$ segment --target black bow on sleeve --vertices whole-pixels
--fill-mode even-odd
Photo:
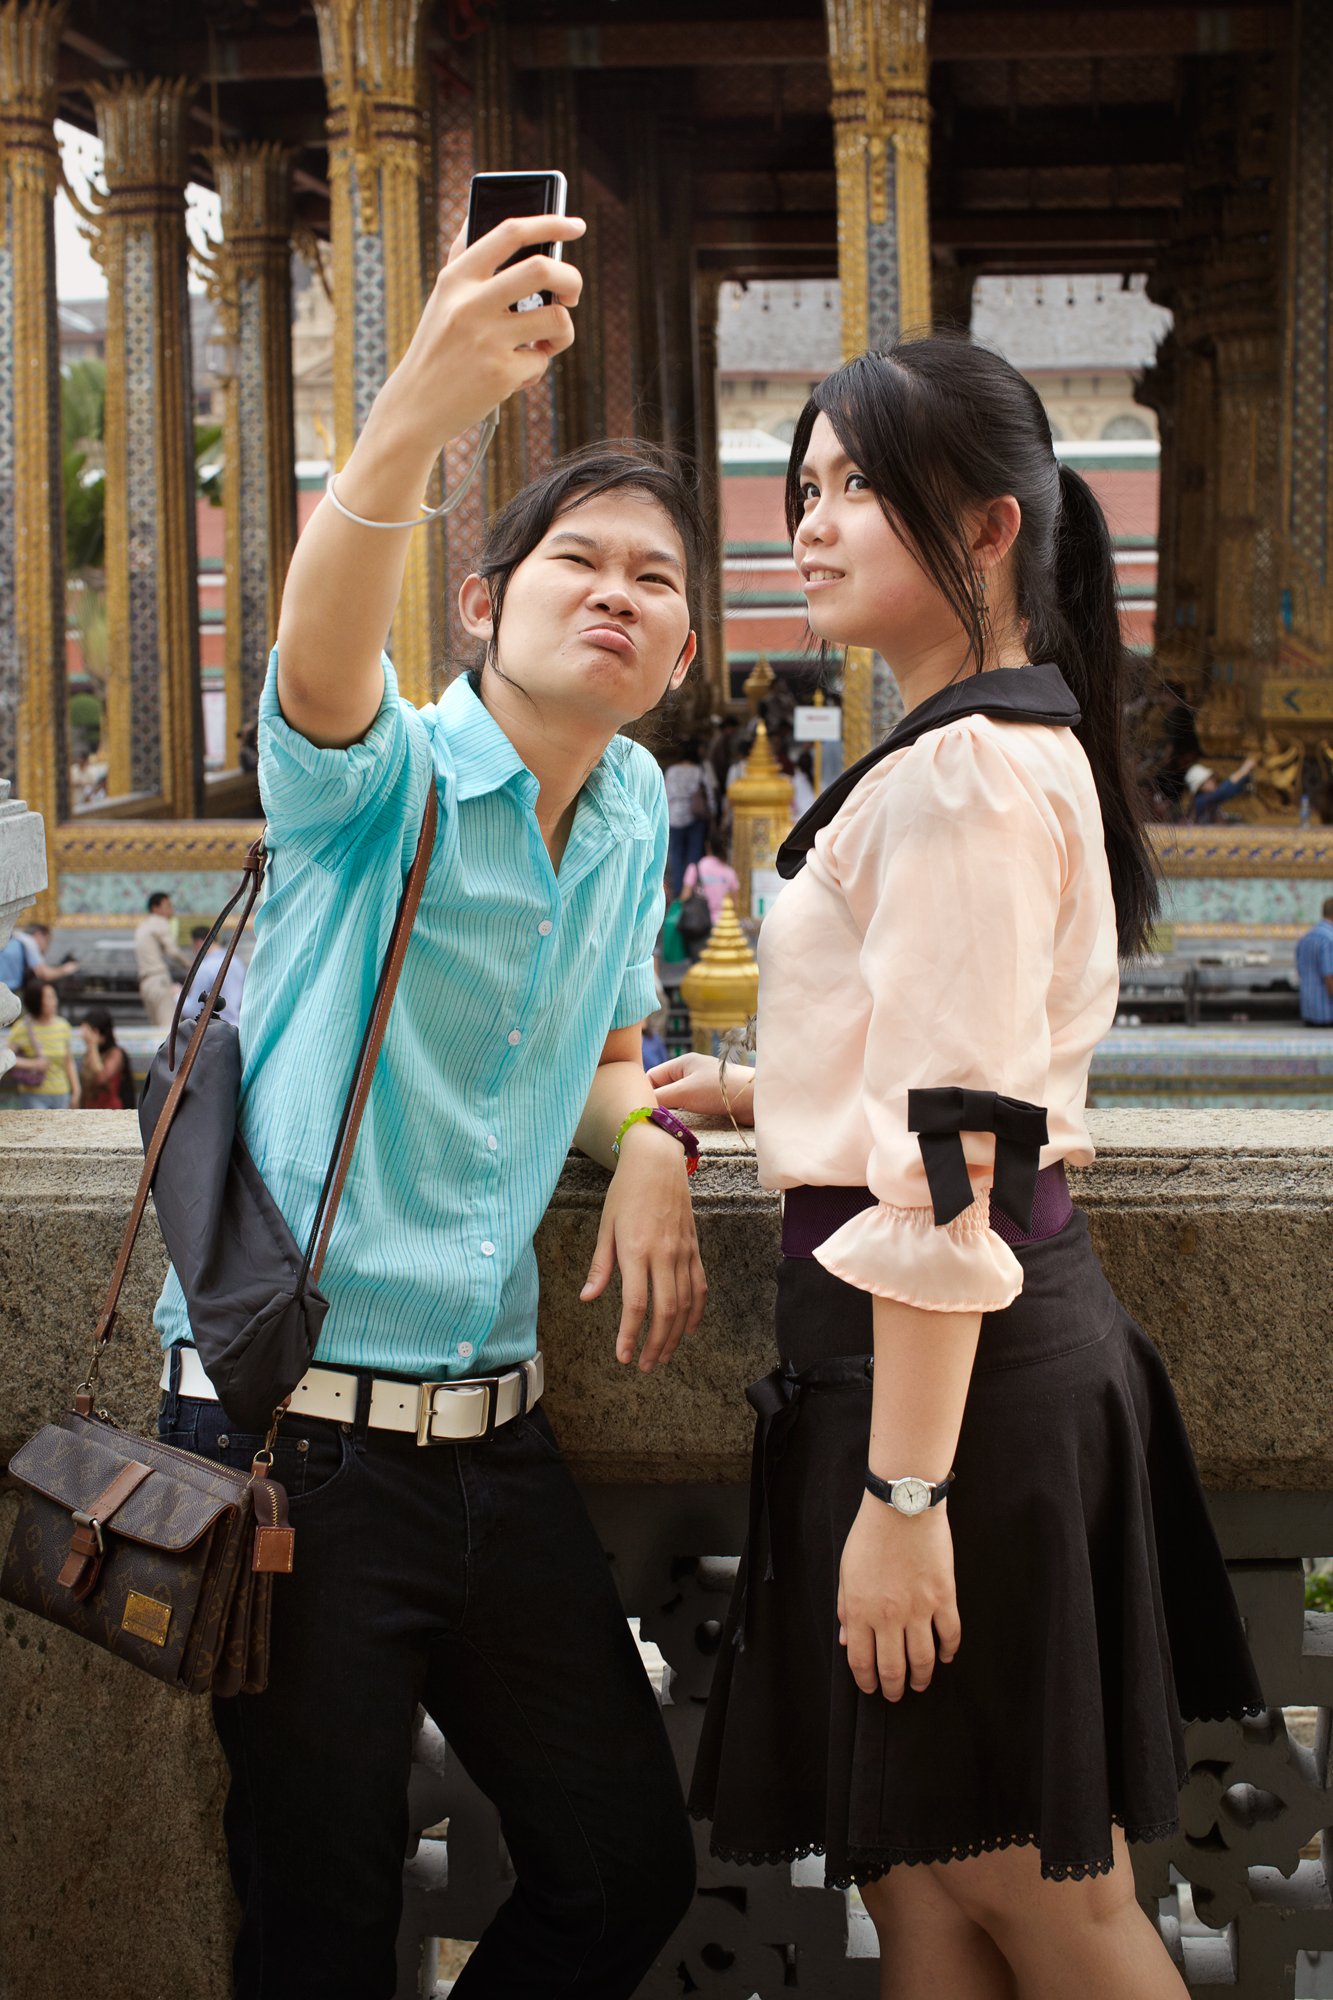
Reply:
[[[920,1134],[919,1143],[933,1205],[936,1226],[945,1226],[970,1206],[974,1198],[961,1139],[962,1132],[990,1132],[996,1135],[993,1194],[997,1203],[1024,1232],[1030,1228],[1041,1146],[1048,1141],[1046,1108],[992,1092],[959,1087],[943,1087],[908,1090],[907,1129]]]

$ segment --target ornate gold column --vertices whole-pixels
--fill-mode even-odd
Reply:
[[[929,154],[928,39],[930,0],[825,0],[833,97],[843,352],[848,360],[871,346],[887,347],[904,333],[929,330],[931,313],[928,177]],[[885,717],[901,706],[885,662],[871,654],[849,653],[843,685],[844,755],[850,763],[870,749]]]
[[[422,40],[429,9],[422,0],[315,0],[327,94],[335,304],[334,361],[335,460],[344,464],[378,390],[410,342],[435,273],[429,263],[424,189],[432,179]],[[391,647],[402,693],[419,704],[435,694],[441,648],[437,636],[440,562],[438,533],[424,527],[410,538],[405,580],[393,626]]]
[[[721,705],[730,699],[722,583],[725,548],[725,533],[721,510],[717,410],[717,328],[720,279],[712,273],[697,273],[695,280],[695,363],[696,457],[701,505],[709,528],[713,567],[701,611],[700,643],[703,675],[714,703]]]
[[[1333,292],[1333,18],[1320,0],[1297,0],[1293,32],[1284,190],[1285,240],[1282,299],[1280,635],[1277,672],[1264,689],[1263,718],[1277,720],[1305,739],[1328,737],[1333,719],[1333,367],[1328,344],[1330,297]]]
[[[291,182],[288,156],[278,144],[254,144],[229,149],[215,156],[214,167],[221,204],[222,242],[218,258],[217,287],[230,364],[225,388],[224,491],[226,526],[226,636],[227,756],[235,760],[237,731],[255,719],[268,656],[276,629],[283,581],[295,541],[295,492],[291,328]]]
[[[67,763],[64,562],[53,211],[59,159],[52,129],[64,0],[7,0],[0,8],[0,777],[9,778],[51,833],[67,807]],[[49,915],[50,888],[39,899],[41,915]]]
[[[103,146],[107,196],[101,215],[101,257],[108,284],[106,347],[106,555],[108,620],[107,756],[109,794],[152,794],[166,817],[187,820],[202,812],[202,722],[199,665],[192,373],[186,273],[185,187],[189,176],[186,118],[193,85],[183,77],[88,85]]]
[[[927,174],[929,161],[928,34],[930,0],[825,0],[833,97],[838,210],[838,238],[844,356],[849,359],[870,345],[887,346],[904,331],[928,329],[932,315]]]

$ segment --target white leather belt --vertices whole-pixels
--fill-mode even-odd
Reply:
[[[503,1374],[448,1382],[411,1382],[377,1377],[372,1380],[368,1426],[413,1435],[419,1445],[480,1439],[533,1407],[542,1395],[545,1380],[541,1353]],[[350,1422],[355,1417],[360,1377],[353,1372],[317,1366],[308,1371],[293,1391],[289,1413]],[[182,1346],[178,1393],[191,1399],[220,1400],[195,1348]],[[170,1352],[164,1356],[161,1387],[170,1388]]]

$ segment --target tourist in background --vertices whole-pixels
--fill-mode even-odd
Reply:
[[[1251,776],[1257,765],[1257,758],[1249,755],[1228,780],[1219,780],[1212,768],[1201,762],[1191,765],[1185,775],[1185,785],[1188,795],[1185,818],[1192,823],[1207,824],[1216,822],[1221,816],[1221,808],[1249,790]]]
[[[713,815],[714,788],[711,769],[702,762],[697,741],[691,739],[667,758],[664,768],[669,824],[668,873],[674,890],[680,890],[687,868],[702,858]]]
[[[1301,1019],[1307,1025],[1318,1027],[1333,1026],[1333,896],[1323,902],[1321,919],[1297,942],[1296,959],[1299,982]]]
[[[239,1022],[246,970],[238,945],[224,980],[220,1000],[224,1018],[235,1025]],[[189,997],[192,1006],[211,990],[226,953],[229,938],[221,934],[205,957],[194,980],[195,992]],[[209,927],[200,925],[192,929],[192,942],[196,952],[209,934]]]
[[[59,1012],[59,996],[54,982],[34,979],[26,982],[22,990],[23,1013],[10,1030],[9,1047],[24,1061],[46,1066],[36,1080],[18,1083],[18,1097],[22,1107],[31,1110],[59,1110],[78,1107],[80,1100],[80,1079],[73,1059],[71,1023]]]
[[[0,982],[17,995],[30,979],[58,982],[77,969],[77,961],[71,957],[58,966],[47,964],[46,957],[50,943],[50,929],[45,924],[35,923],[25,930],[16,929],[7,943],[0,950]]]
[[[135,929],[134,948],[141,1001],[151,1025],[165,1028],[170,1024],[181,982],[188,969],[188,961],[183,958],[176,945],[173,904],[169,893],[158,891],[148,897],[146,914]]]
[[[739,893],[739,877],[729,861],[727,841],[719,834],[715,833],[709,837],[707,851],[701,859],[686,870],[682,886],[682,895],[688,898],[696,888],[701,892],[707,904],[711,926],[715,925],[721,916],[723,903],[728,895],[735,899]]]
[[[116,1110],[133,1108],[133,1096],[129,1067],[125,1052],[118,1043],[112,1014],[106,1008],[93,1008],[86,1011],[81,1024],[83,1054],[79,1066],[83,1108],[94,1110]]]
[[[857,1885],[877,1926],[883,2000],[999,2000],[1078,1993],[1080,2000],[1184,2000],[1184,1983],[1137,1900],[1127,1841],[1160,1841],[1178,1825],[1186,1718],[1254,1714],[1264,1705],[1187,1437],[1160,1354],[1110,1291],[1064,1173],[1094,1158],[1085,1116],[1089,1061],[1117,1011],[1117,958],[1142,952],[1157,908],[1156,877],[1122,733],[1129,664],[1120,634],[1113,545],[1094,493],[1056,453],[1037,392],[994,351],[935,336],[854,360],[819,387],[796,426],[786,512],[815,637],[880,652],[893,669],[907,712],[884,744],[825,791],[777,858],[787,886],[761,928],[757,1070],[729,1084],[737,1120],[754,1112],[761,1183],[785,1191],[776,1332],[780,1366],[749,1392],[758,1415],[750,1540],[717,1661],[690,1802],[726,1860],[776,1862],[822,1851],[828,1886]],[[718,1061],[692,1053],[652,1073],[659,1101],[678,1110],[726,1113]]]

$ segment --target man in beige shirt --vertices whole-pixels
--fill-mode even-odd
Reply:
[[[151,1024],[158,1027],[167,1027],[170,1023],[180,984],[189,964],[176,949],[172,921],[174,913],[170,894],[156,891],[148,899],[146,916],[137,927],[133,938],[141,1000]]]

